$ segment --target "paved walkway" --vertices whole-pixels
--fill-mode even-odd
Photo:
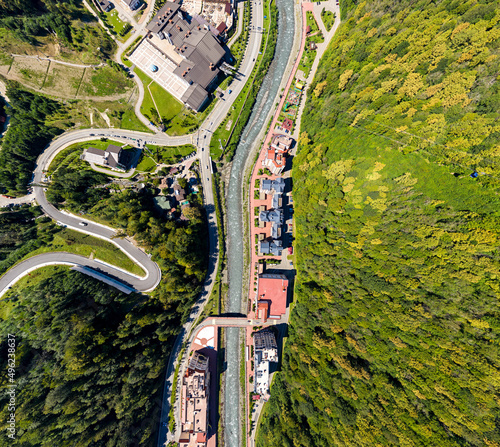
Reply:
[[[299,52],[272,120],[261,150],[251,176],[249,192],[250,198],[249,222],[250,230],[250,246],[251,258],[250,273],[251,283],[249,289],[249,304],[255,296],[254,288],[256,284],[254,280],[259,259],[282,259],[278,257],[259,257],[255,251],[255,238],[262,230],[254,225],[255,214],[254,210],[266,201],[254,198],[254,186],[257,179],[267,178],[276,179],[277,175],[259,175],[258,170],[263,168],[263,163],[268,148],[274,135],[279,116],[285,102],[294,79],[304,51],[306,41],[307,11],[312,11],[326,41],[318,45],[316,57],[306,82],[292,136],[297,140],[299,135],[302,115],[306,101],[305,88],[311,84],[317,69],[320,60],[340,23],[340,16],[339,7],[335,4],[335,0],[331,0],[319,4],[307,2],[301,3],[302,21],[302,32],[300,48]],[[255,426],[250,436],[250,421],[247,417],[247,446],[254,447],[258,419],[263,406],[259,403],[259,409],[255,414]],[[336,14],[335,24],[328,33],[321,19],[321,12],[323,8]],[[247,363],[247,387],[251,386],[248,380],[251,375],[251,358]],[[247,391],[246,396],[247,412],[250,408],[249,393]],[[252,331],[247,330],[247,338]],[[251,311],[249,316],[254,315]]]
[[[303,90],[303,94],[300,105],[293,134],[294,138],[298,139],[301,126],[301,119],[305,106],[307,97],[308,89],[312,82],[320,61],[335,33],[340,23],[340,11],[339,6],[336,5],[334,0],[330,0],[326,2],[320,2],[320,5],[308,2],[303,4],[306,11],[311,11],[313,14],[324,36],[324,42],[317,44],[316,56],[309,74],[306,80],[306,86]],[[325,27],[321,18],[321,12],[323,8],[336,14],[335,21],[331,31],[327,32]]]

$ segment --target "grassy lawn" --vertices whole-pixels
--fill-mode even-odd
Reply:
[[[103,261],[138,275],[143,275],[146,273],[138,266],[124,253],[118,248],[111,243],[64,227],[62,230],[55,234],[51,243],[30,253],[19,261],[20,262],[38,254],[57,251],[64,251],[88,257],[92,255],[96,259]]]
[[[150,172],[154,170],[156,166],[156,162],[148,155],[144,152],[141,154],[141,158],[139,163],[136,168],[136,171],[145,172]]]
[[[321,17],[327,31],[330,31],[334,24],[335,20],[335,13],[328,11],[323,8],[322,12],[321,13]]]
[[[100,96],[108,96],[122,94],[125,90],[133,87],[133,81],[125,76],[123,72],[114,69],[108,66],[104,66],[94,70],[87,70],[86,72],[79,91],[79,95]]]
[[[324,41],[323,35],[320,31],[319,33],[313,36],[309,36],[306,38],[305,47],[298,69],[303,71],[305,77],[307,77],[309,74],[316,56],[316,50],[311,50],[309,45],[313,42],[320,43]]]
[[[178,114],[182,111],[183,105],[179,102],[170,94],[156,83],[151,78],[138,68],[134,68],[134,73],[136,73],[143,83],[145,92],[143,103],[141,107],[141,111],[145,116],[151,116],[150,109],[155,107],[155,103],[162,118],[169,120],[173,119]],[[149,91],[154,95],[154,101]]]
[[[310,33],[313,33],[320,30],[317,23],[312,12],[311,11],[307,11],[306,16],[306,22],[308,26],[309,26],[311,30]]]
[[[103,22],[109,27],[111,32],[116,35],[116,38],[121,41],[124,42],[129,38],[131,33],[132,28],[122,36],[120,33],[127,26],[128,22],[124,22],[118,17],[118,12],[114,9],[109,12],[104,13],[105,19],[104,17]]]
[[[197,114],[188,109],[163,88],[155,82],[145,73],[136,67],[134,71],[142,81],[144,86],[144,99],[141,107],[141,111],[150,121],[152,116],[151,109],[157,109],[160,115],[164,121],[167,129],[166,130],[169,135],[184,135],[195,131],[212,108],[215,103],[215,99],[203,112]]]
[[[72,20],[71,25],[74,29],[78,29],[82,40],[79,43],[78,48],[72,48],[68,45],[54,45],[54,36],[48,32],[44,35],[36,37],[36,47],[38,52],[59,60],[81,64],[97,64],[101,62],[103,51],[107,57],[112,57],[116,50],[116,45],[107,34],[106,30],[99,24],[95,18],[90,16],[86,11],[83,5],[81,5],[81,10],[84,15],[81,20]],[[33,54],[33,45],[21,38],[17,30],[8,30],[5,28],[0,28],[0,51],[9,54]],[[98,49],[103,42],[107,42],[107,44]]]
[[[66,167],[77,168],[86,162],[80,159],[80,157],[83,152],[83,148],[78,145],[72,145],[59,153],[52,161],[47,172],[50,176],[58,169],[62,167]]]
[[[154,155],[158,163],[162,163],[171,164],[177,163],[179,159],[197,150],[193,145],[187,144],[188,145],[176,146],[165,146],[147,145],[147,147]]]
[[[128,109],[121,115],[121,119],[120,128],[124,129],[131,130],[146,132],[150,132],[150,129],[145,126],[137,117],[133,109]]]

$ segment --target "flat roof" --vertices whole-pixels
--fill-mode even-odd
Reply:
[[[285,275],[271,274],[264,274],[259,276],[258,283],[258,299],[270,302],[269,316],[280,316],[286,314],[287,302],[288,279]]]

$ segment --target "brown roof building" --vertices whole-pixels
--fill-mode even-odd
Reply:
[[[282,172],[286,165],[286,159],[284,155],[289,151],[294,141],[292,138],[286,135],[275,135],[271,143],[271,147],[267,150],[265,159],[263,161],[263,166],[268,168],[273,174],[278,175]]]
[[[208,91],[213,85],[220,71],[218,67],[225,55],[225,50],[215,36],[209,31],[194,21],[188,22],[184,17],[179,4],[167,1],[146,28],[161,40],[168,42],[174,52],[181,57],[180,62],[176,62],[177,66],[174,71],[175,75],[189,83],[190,85],[182,97],[182,101],[195,110],[199,110],[208,98]],[[170,57],[166,53],[164,57]]]
[[[195,352],[189,362],[187,371],[183,379],[181,394],[181,435],[179,441],[179,447],[206,447],[208,427],[208,406],[210,377],[209,368],[209,359],[199,352]]]
[[[180,187],[180,186],[177,182],[173,187],[175,197],[178,202],[184,201],[186,196],[186,193],[184,189]]]

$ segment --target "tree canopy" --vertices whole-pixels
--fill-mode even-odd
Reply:
[[[24,446],[32,445],[49,446],[152,446],[155,440],[161,406],[162,381],[172,334],[177,333],[178,317],[174,312],[166,312],[157,299],[136,294],[126,295],[109,286],[77,272],[60,271],[36,285],[24,288],[9,298],[15,303],[7,320],[0,321],[2,333],[16,335],[16,396],[17,444]],[[5,337],[1,343],[1,367],[7,371],[7,342]],[[0,398],[1,415],[8,420],[8,396],[4,393]],[[0,439],[0,445],[10,445],[10,439],[4,436]],[[8,383],[5,373],[0,380],[3,387]]]
[[[269,404],[265,408],[257,438],[259,447],[295,446],[369,447],[378,446],[499,446],[500,439],[498,394],[500,390],[499,336],[500,204],[498,186],[496,104],[500,10],[497,2],[419,1],[411,3],[382,0],[352,4],[320,66],[309,92],[298,151],[293,170],[295,208],[297,286],[282,368],[274,380]],[[478,178],[468,175],[477,169]]]
[[[10,124],[7,132],[1,141],[0,150],[0,189],[6,189],[11,192],[20,194],[25,193],[34,169],[36,159],[51,139],[61,131],[45,124],[46,119],[61,109],[60,104],[44,96],[25,91],[15,83],[8,82],[7,93],[12,107]]]

